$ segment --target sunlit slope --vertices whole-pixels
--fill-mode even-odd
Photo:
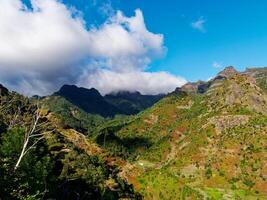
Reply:
[[[215,78],[209,82],[205,92],[201,94],[197,92],[190,92],[179,89],[165,98],[149,109],[139,115],[127,125],[114,134],[117,139],[131,141],[126,148],[129,154],[128,159],[132,161],[132,165],[125,170],[125,177],[135,185],[136,189],[140,190],[146,199],[172,199],[192,197],[192,199],[208,197],[212,199],[232,199],[236,198],[247,199],[267,199],[267,193],[267,97],[263,90],[257,86],[255,80],[249,76],[237,72],[223,78]],[[110,143],[115,142],[111,139]]]

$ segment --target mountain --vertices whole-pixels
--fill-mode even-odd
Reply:
[[[226,67],[225,69],[218,73],[219,74],[215,77],[218,79],[219,77],[224,78],[229,78],[234,76],[238,74],[239,72],[232,66],[228,66],[230,67]]]
[[[266,82],[257,80],[266,80],[265,69],[251,69],[247,72],[239,73],[232,67],[228,67],[211,80],[207,82],[200,81],[196,83],[189,83],[170,94],[153,106],[121,125],[114,123],[99,130],[98,139],[99,145],[116,155],[130,161],[130,164],[123,168],[121,173],[124,178],[133,184],[135,190],[141,193],[144,199],[267,199],[267,178],[266,163],[267,153],[266,149],[267,139],[267,94],[265,90]]]
[[[191,82],[187,83],[180,88],[177,88],[176,91],[184,91],[190,93],[204,93],[212,86],[210,85],[216,84],[216,83],[236,75],[238,74],[234,67],[230,66],[228,67],[227,67],[216,75],[215,77],[206,82],[204,81]]]
[[[139,92],[119,91],[121,92],[113,93],[109,94],[104,96],[104,97],[107,101],[108,102],[113,105],[120,109],[125,114],[129,115],[136,114],[150,107],[164,97],[166,95],[161,94],[157,95],[143,95]]]
[[[55,96],[59,96],[63,97],[70,102],[75,105],[82,109],[87,113],[96,114],[100,115],[104,117],[113,117],[117,114],[123,114],[123,112],[116,107],[106,101],[97,90],[93,88],[89,89],[84,88],[80,88],[74,85],[63,85],[59,91],[55,93]]]
[[[47,97],[51,99],[58,97],[62,97],[74,105],[78,107],[84,111],[90,114],[97,114],[103,117],[113,117],[120,114],[127,115],[131,115],[136,114],[141,111],[151,106],[162,98],[165,95],[143,95],[138,92],[134,92],[122,91],[117,93],[113,93],[106,95],[103,97],[97,90],[93,88],[89,89],[84,88],[80,88],[74,85],[65,85],[51,97]]]

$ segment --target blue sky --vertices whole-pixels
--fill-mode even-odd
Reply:
[[[234,66],[241,71],[247,67],[256,66],[267,66],[267,60],[267,1],[263,0],[252,1],[248,0],[139,0],[0,0],[0,82],[10,88],[27,95],[37,94],[42,95],[50,94],[58,89],[64,84],[74,84],[88,88],[94,87],[104,94],[120,90],[139,91],[144,94],[167,93],[182,85],[187,81],[206,80],[212,77],[226,66]]]
[[[183,76],[188,80],[208,79],[222,69],[212,65],[216,62],[223,66],[234,65],[238,70],[243,70],[249,66],[267,66],[267,58],[266,54],[267,50],[267,1],[261,0],[254,1],[248,0],[204,0],[200,1],[192,0],[160,0],[156,1],[152,0],[111,0],[110,3],[114,10],[122,10],[126,15],[131,16],[136,8],[140,8],[143,12],[146,25],[151,32],[160,33],[164,34],[164,43],[168,50],[164,58],[158,60],[152,63],[149,70],[153,71],[160,70],[166,70],[172,73]],[[95,24],[102,23],[104,17],[96,10],[104,3],[108,3],[108,1],[92,0],[80,0],[78,1],[64,0],[66,4],[72,5],[83,12],[85,18],[88,24],[94,23]],[[190,24],[202,18],[205,20],[204,25],[205,32],[192,28]]]

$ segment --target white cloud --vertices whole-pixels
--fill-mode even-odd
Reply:
[[[206,22],[206,20],[201,16],[198,20],[194,21],[191,23],[191,27],[202,32],[206,32],[206,30],[204,26]]]
[[[222,63],[215,61],[214,61],[212,65],[214,68],[222,68]]]
[[[174,76],[167,72],[153,72],[155,73],[149,72],[138,71],[124,72],[117,72],[105,69],[100,69],[102,70],[97,70],[93,73],[85,73],[80,82],[78,86],[97,87],[102,94],[106,94],[115,91],[122,91],[126,90],[131,91],[138,91],[144,94],[158,94],[159,92],[163,93],[167,93],[174,90],[178,86],[180,86],[186,83],[186,80],[180,77]]]
[[[100,72],[110,72],[111,75],[118,74],[127,76],[127,72],[137,74],[128,77],[132,83],[139,79],[138,75],[146,74],[144,71],[153,59],[164,55],[165,49],[163,42],[163,35],[151,33],[146,27],[142,11],[138,9],[133,17],[126,17],[120,10],[103,24],[98,27],[87,29],[84,21],[79,13],[72,8],[68,8],[62,3],[56,0],[31,0],[33,10],[28,9],[20,0],[0,0],[0,82],[5,84],[10,88],[24,93],[29,95],[36,94],[47,94],[53,91],[65,83],[81,83],[85,78],[85,70],[88,77],[92,79],[88,87],[104,88],[105,83],[105,91],[110,91],[118,87],[104,80],[100,84],[97,80]],[[166,77],[166,84],[169,83],[171,89],[174,82],[172,78],[176,78],[176,84],[180,79],[170,75]],[[151,84],[146,81],[146,85],[141,89],[145,93],[152,90],[149,88]],[[163,77],[161,72],[156,73],[149,73],[154,77],[158,76]],[[169,87],[159,87],[158,92],[164,92]],[[98,66],[99,70],[92,70],[92,66]],[[155,84],[156,78],[151,78],[151,83]],[[135,87],[133,85],[128,85],[129,90]],[[163,83],[157,83],[159,86]]]

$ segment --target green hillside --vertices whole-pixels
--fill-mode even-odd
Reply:
[[[0,101],[0,199],[6,200],[15,199],[31,200],[36,199],[93,199],[113,199],[126,198],[139,199],[140,195],[134,192],[133,187],[119,176],[119,168],[122,163],[126,163],[118,158],[109,156],[108,152],[102,149],[90,139],[85,136],[88,132],[79,132],[76,130],[84,130],[88,131],[102,122],[103,118],[86,114],[67,102],[61,99],[55,99],[49,102],[54,104],[49,106],[53,111],[49,110],[45,100],[41,101],[24,97],[16,93],[9,92],[1,85]],[[22,159],[17,168],[15,166],[18,161],[27,139],[29,137],[29,142],[25,151]],[[57,107],[64,110],[57,110]],[[67,110],[70,108],[74,110]]]
[[[46,106],[44,107],[48,109],[57,115],[58,118],[61,119],[61,126],[66,127],[73,128],[84,133],[85,134],[92,134],[96,128],[97,127],[102,124],[107,120],[102,117],[102,116],[85,112],[85,111],[77,106],[76,106],[64,98],[59,96],[50,96],[43,99],[42,98],[42,103]]]
[[[108,142],[111,146],[116,145],[128,153],[126,159],[132,162],[125,171],[124,175],[146,199],[267,199],[267,193],[267,145],[267,96],[265,91],[256,85],[255,80],[249,76],[237,73],[231,73],[227,70],[222,73],[207,83],[202,82],[196,87],[199,89],[206,85],[206,91],[188,90],[189,86],[178,89],[151,108],[140,114],[133,120],[119,130],[108,134],[113,135]],[[128,141],[136,141],[124,144]],[[117,149],[113,147],[108,150]]]

